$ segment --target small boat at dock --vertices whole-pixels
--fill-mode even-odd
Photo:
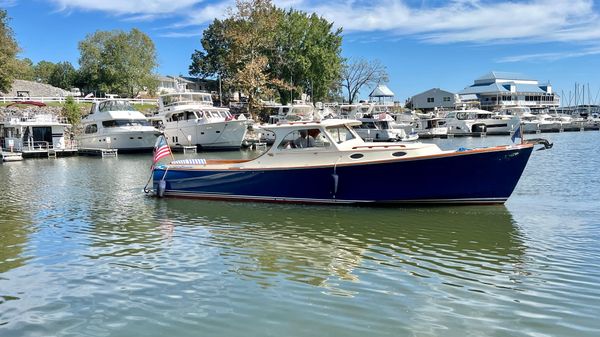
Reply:
[[[153,171],[152,191],[158,196],[226,200],[329,204],[364,204],[371,205],[424,203],[443,204],[453,203],[466,204],[501,204],[507,200],[518,182],[535,145],[525,142],[519,144],[472,149],[442,150],[435,144],[415,143],[376,143],[363,141],[353,127],[360,125],[360,120],[326,119],[321,121],[292,122],[273,125],[270,130],[276,135],[273,145],[257,158],[249,160],[216,160],[194,159],[177,160],[165,165],[157,165]]]

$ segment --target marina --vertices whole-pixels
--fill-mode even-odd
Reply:
[[[109,2],[8,0],[0,11],[0,337],[193,337],[197,336],[250,337],[386,337],[393,336],[596,337],[600,335],[600,207],[600,91],[597,81],[600,7],[592,0],[560,1],[549,5],[539,1],[399,1],[383,2],[238,0]]]
[[[83,156],[16,162],[0,165],[0,236],[0,322],[3,335],[19,337],[38,335],[161,335],[196,336],[201,329],[205,334],[234,336],[287,335],[292,328],[295,336],[313,336],[315,331],[347,336],[412,334],[462,336],[467,332],[497,336],[566,335],[595,336],[600,327],[597,320],[600,274],[595,266],[600,263],[598,222],[600,197],[597,171],[600,161],[596,147],[600,140],[600,132],[568,132],[546,134],[554,148],[533,153],[520,181],[505,205],[381,208],[228,202],[147,197],[142,190],[149,172],[150,154],[129,154],[105,161]],[[426,140],[444,149],[492,147],[505,143],[508,137],[490,136]],[[257,156],[253,150],[191,154],[175,153],[175,160],[195,158],[243,160]],[[401,176],[366,177],[375,184],[407,179]],[[440,167],[440,174],[429,179],[447,179]],[[365,310],[369,302],[378,304]]]

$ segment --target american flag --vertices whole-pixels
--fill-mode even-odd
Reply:
[[[160,135],[157,139],[154,149],[153,163],[152,168],[154,168],[154,165],[163,158],[167,156],[172,155],[171,150],[167,143],[166,139],[164,135]]]

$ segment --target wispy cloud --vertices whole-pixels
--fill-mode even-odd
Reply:
[[[401,0],[333,0],[324,2],[320,0],[273,0],[278,7],[294,8],[309,12],[315,12],[343,28],[346,34],[375,33],[389,39],[395,39],[408,37],[435,44],[467,43],[487,44],[494,43],[532,43],[553,42],[580,43],[582,48],[587,44],[600,42],[600,15],[592,0],[555,0],[551,2],[540,0],[511,1],[507,0],[453,0],[449,1],[435,0],[423,1]],[[230,7],[234,6],[234,0],[145,0],[133,1],[111,0],[98,1],[80,0],[47,0],[54,3],[62,10],[79,10],[102,11],[122,16],[124,20],[152,20],[166,16],[173,17],[173,22],[161,36],[170,37],[192,36],[188,28],[205,26],[217,18],[223,18]],[[571,53],[547,53],[549,58]],[[502,62],[510,62],[520,56],[505,57]],[[0,0],[10,4],[14,1]]]
[[[557,52],[541,53],[536,53],[510,56],[501,58],[496,61],[499,63],[508,63],[530,61],[534,61],[538,62],[543,61],[554,61],[562,59],[571,58],[594,55],[600,55],[600,46],[596,47],[590,48],[585,48],[581,50],[574,50]]]
[[[90,0],[48,0],[58,6],[60,10],[71,10],[75,9],[93,11],[101,11],[111,13],[118,15],[132,14],[137,15],[146,15],[153,14],[153,15],[178,13],[185,16],[186,11],[193,6],[204,1],[201,0],[138,0],[134,1],[112,0],[88,1]]]
[[[169,32],[157,34],[162,37],[173,38],[186,38],[191,37],[202,36],[202,31],[200,30],[196,30],[198,31],[184,32]]]
[[[5,8],[11,7],[16,5],[17,4],[17,0],[0,0],[0,7]]]

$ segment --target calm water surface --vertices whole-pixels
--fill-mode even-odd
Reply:
[[[0,336],[485,336],[600,336],[600,286],[600,131],[542,135],[555,143],[553,150],[535,152],[513,196],[505,206],[401,208],[369,208],[238,203],[149,198],[141,191],[149,175],[150,154],[106,159],[82,157],[28,160],[0,165]],[[507,137],[436,140],[442,148],[486,146],[510,141]],[[252,154],[235,153],[205,155],[236,157]],[[440,167],[439,179],[449,179]],[[465,174],[477,167],[465,168]]]

